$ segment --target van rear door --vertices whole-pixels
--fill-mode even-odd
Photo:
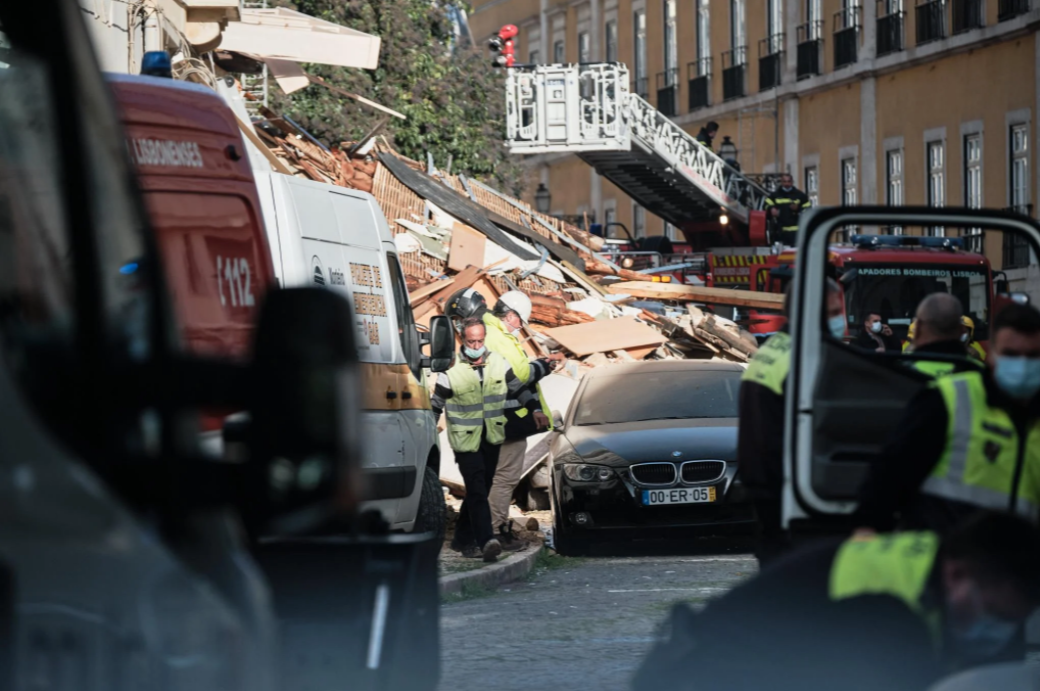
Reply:
[[[846,241],[852,232],[864,233],[863,228],[900,227],[909,236],[927,237],[931,241],[985,238],[984,246],[994,249],[987,256],[996,269],[1002,265],[1002,247],[1019,242],[1040,250],[1040,227],[1035,220],[1014,214],[982,210],[899,207],[841,207],[815,210],[802,220],[791,305],[792,364],[786,387],[784,522],[795,531],[823,526],[849,528],[842,523],[855,508],[857,493],[872,464],[878,460],[888,438],[903,418],[907,404],[930,380],[907,365],[923,356],[907,352],[879,352],[861,349],[831,336],[827,327],[826,282],[829,273],[828,246]],[[849,315],[849,328],[860,322],[866,315]],[[943,286],[941,282],[929,279],[930,286]]]

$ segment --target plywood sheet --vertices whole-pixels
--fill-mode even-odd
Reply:
[[[578,357],[595,353],[635,348],[656,347],[669,340],[657,330],[631,317],[626,317],[555,328],[548,330],[544,333]]]
[[[453,227],[448,258],[448,268],[455,271],[461,271],[470,266],[484,266],[486,238],[483,234],[461,223],[455,223]]]
[[[770,309],[779,310],[783,308],[784,296],[780,294],[752,291],[677,284],[636,281],[627,281],[610,284],[606,289],[610,294],[628,295],[638,298],[701,302],[700,303],[729,305],[759,309]]]

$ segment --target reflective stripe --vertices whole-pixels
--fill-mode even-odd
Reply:
[[[459,418],[449,415],[448,414],[448,419],[454,426],[465,427],[481,427],[484,423],[483,418]]]
[[[507,399],[505,403],[505,409],[514,409],[522,407],[522,404],[518,400],[514,399]]]
[[[505,403],[508,397],[505,393],[500,395],[488,395],[484,397],[485,404],[498,403]]]
[[[928,477],[922,486],[923,492],[940,498],[954,500],[997,511],[1005,511],[1008,507],[1008,494],[999,491],[974,485],[966,485],[952,479],[943,477]],[[1026,518],[1034,518],[1037,514],[1037,507],[1030,501],[1020,498],[1016,513]]]
[[[485,420],[490,419],[503,418],[503,409],[495,409],[493,410],[486,410],[483,417]]]
[[[967,465],[969,449],[973,431],[972,404],[968,382],[962,379],[955,382],[954,389],[956,398],[954,427],[951,444],[949,465],[945,477],[956,484],[963,485]],[[1008,498],[1005,494],[1003,501],[1006,506]]]
[[[467,413],[482,412],[485,407],[481,404],[460,405],[449,402],[445,405],[445,410],[458,413]]]

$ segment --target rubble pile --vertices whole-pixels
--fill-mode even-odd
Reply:
[[[431,317],[443,312],[447,299],[459,289],[476,288],[492,306],[505,291],[520,290],[532,297],[533,309],[525,346],[533,357],[563,351],[572,359],[565,371],[579,377],[580,367],[652,359],[718,358],[746,363],[758,348],[754,338],[734,323],[696,305],[723,304],[779,310],[781,296],[670,283],[668,278],[622,268],[603,255],[604,239],[548,215],[538,213],[526,203],[473,179],[399,156],[381,137],[327,148],[287,118],[263,108],[264,120],[253,123],[257,137],[267,148],[265,155],[280,172],[374,194],[390,225],[404,270],[415,322],[427,326]]]

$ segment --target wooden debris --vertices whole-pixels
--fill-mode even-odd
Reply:
[[[595,321],[588,323],[551,329],[545,332],[569,351],[578,356],[630,348],[659,345],[669,340],[661,332],[631,317],[624,317],[617,319]]]
[[[665,283],[655,283],[644,281],[631,281],[608,285],[606,291],[612,294],[624,294],[639,298],[663,300],[687,301],[762,309],[779,310],[783,308],[784,296],[780,294],[751,291]]]

